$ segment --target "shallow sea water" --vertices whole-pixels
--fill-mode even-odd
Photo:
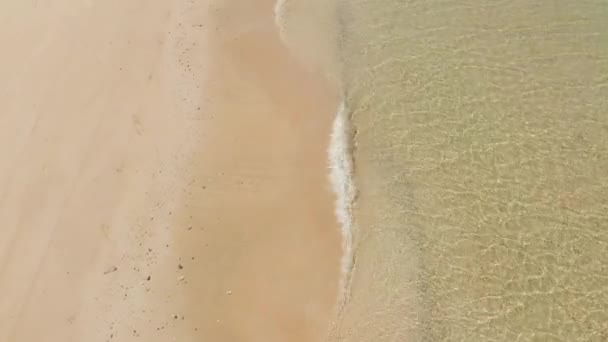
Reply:
[[[359,190],[354,215],[354,271],[348,300],[331,331],[331,341],[608,341],[608,3],[601,1],[453,1],[353,0],[339,3],[341,73],[346,106],[354,131],[355,184]]]

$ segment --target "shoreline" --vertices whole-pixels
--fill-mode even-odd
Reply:
[[[208,245],[201,251],[185,236],[176,238],[184,240],[182,250],[200,260],[208,259],[215,255],[224,255],[218,265],[207,265],[216,274],[226,273],[216,284],[203,293],[189,291],[189,297],[212,306],[209,324],[199,325],[200,336],[222,339],[237,339],[273,341],[321,341],[329,327],[335,302],[339,268],[339,248],[337,223],[333,214],[333,199],[326,173],[326,154],[336,100],[322,76],[305,68],[289,54],[278,38],[272,19],[272,0],[265,6],[221,5],[209,20],[217,28],[209,40],[210,48],[209,83],[202,87],[208,99],[206,106],[213,113],[216,129],[206,137],[205,147],[193,162],[196,180],[211,180],[211,185],[193,195],[189,201],[193,204],[202,201],[196,198],[212,195],[221,206],[211,203],[210,207],[198,211],[186,210],[184,217],[194,216],[194,226],[203,226]],[[219,193],[216,181],[240,193],[237,201]],[[221,158],[205,156],[215,146],[231,153]],[[193,288],[207,281],[205,275],[186,275],[193,281]],[[227,251],[223,246],[234,246],[242,251]],[[213,227],[218,224],[224,225],[223,232]],[[235,218],[233,212],[244,218]]]
[[[299,60],[310,69],[320,71],[328,83],[338,93],[343,93],[341,75],[342,65],[339,48],[342,32],[339,9],[339,3],[320,1],[304,2],[296,0],[276,0],[274,7],[274,22],[282,42],[295,58]],[[340,264],[340,279],[336,304],[336,312],[338,317],[348,299],[350,282],[354,265],[353,244],[353,210],[357,191],[354,184],[354,169],[352,147],[353,133],[345,102],[347,98],[343,96],[337,100],[327,152],[327,159],[329,171],[328,178],[335,196],[335,214],[338,221],[342,239],[342,254]]]

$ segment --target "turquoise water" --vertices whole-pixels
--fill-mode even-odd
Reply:
[[[346,105],[354,131],[355,183],[359,192],[354,213],[354,268],[349,298],[330,334],[334,341],[608,341],[608,3],[601,1],[352,1],[339,4],[341,73]]]

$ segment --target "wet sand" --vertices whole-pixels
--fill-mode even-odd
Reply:
[[[281,44],[273,24],[272,1],[176,1],[151,4],[144,1],[24,3],[0,4],[0,41],[3,47],[0,71],[0,341],[197,341],[204,338],[219,341],[320,341],[331,316],[338,286],[340,249],[339,232],[333,212],[333,199],[327,179],[326,149],[337,100],[321,76],[300,65]]]

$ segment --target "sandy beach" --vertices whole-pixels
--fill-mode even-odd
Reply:
[[[282,44],[273,21],[273,1],[150,1],[63,1],[54,2],[18,1],[0,3],[0,177],[0,341],[20,342],[39,341],[320,341],[327,330],[337,295],[341,248],[328,176],[326,151],[337,97],[322,75],[302,65]]]

